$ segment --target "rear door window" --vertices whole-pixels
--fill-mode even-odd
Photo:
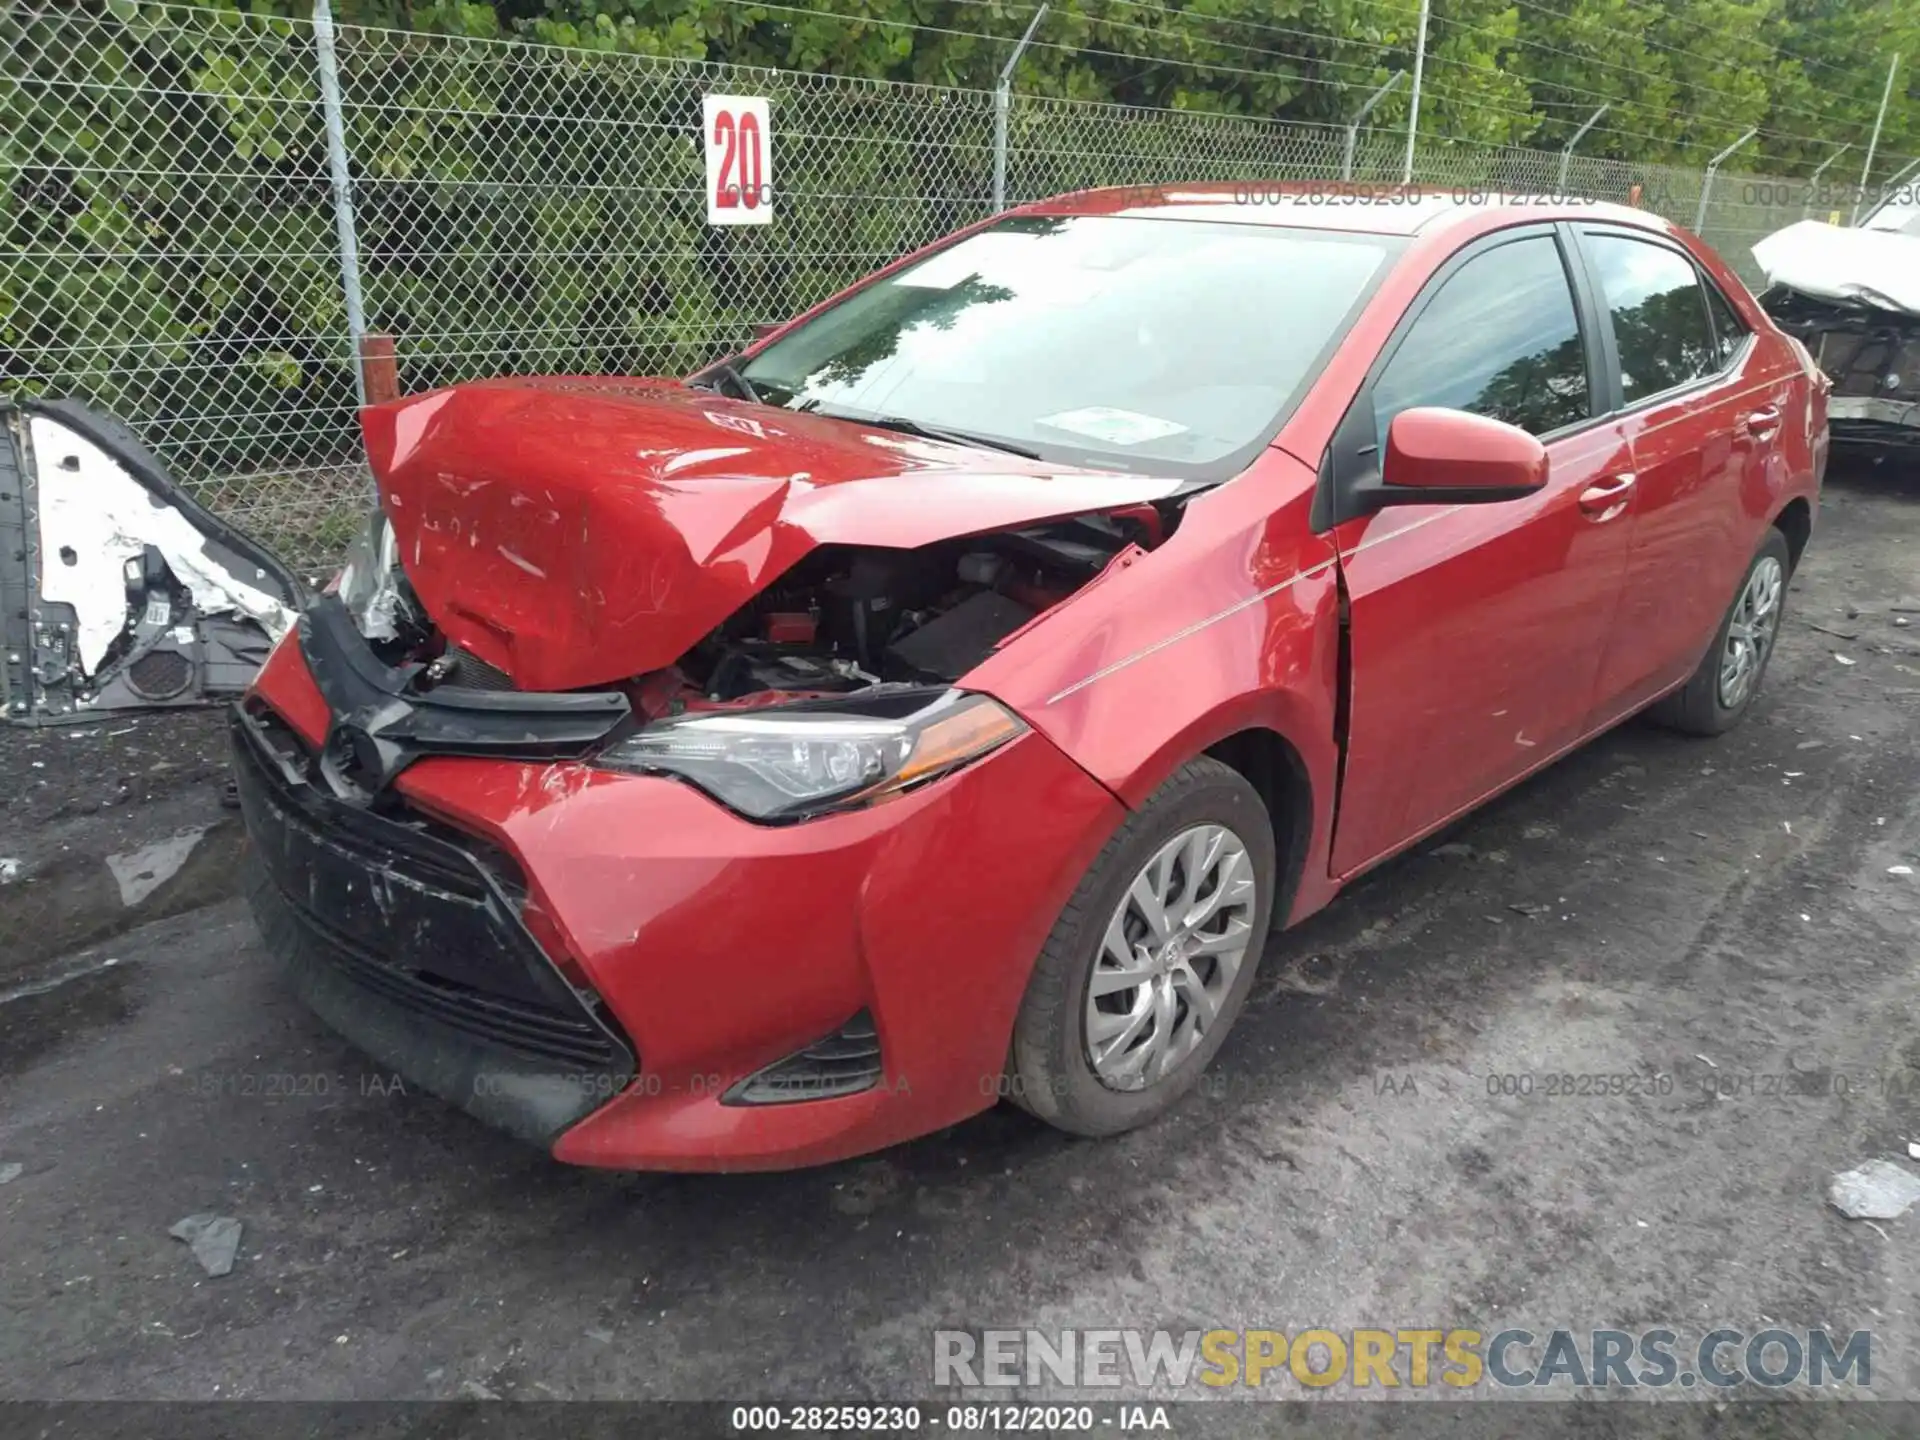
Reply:
[[[1610,313],[1619,359],[1624,404],[1631,405],[1721,370],[1724,361],[1710,325],[1705,294],[1692,262],[1664,245],[1612,234],[1590,233],[1583,237],[1597,273],[1604,304]]]
[[[1373,388],[1377,430],[1383,444],[1391,421],[1402,410],[1418,406],[1439,406],[1489,416],[1541,436],[1583,420],[1590,416],[1590,385],[1573,295],[1557,242],[1542,234],[1506,243],[1475,256],[1449,277],[1406,334]]]

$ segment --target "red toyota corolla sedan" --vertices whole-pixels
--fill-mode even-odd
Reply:
[[[1638,710],[1696,735],[1725,731],[1752,705],[1813,520],[1826,451],[1825,388],[1810,361],[1701,242],[1639,211],[1267,190],[1203,187],[1078,194],[1007,213],[904,260],[686,383],[602,378],[486,381],[369,408],[363,422],[383,505],[338,583],[276,651],[233,721],[257,919],[309,1004],[341,1033],[409,1079],[569,1162],[621,1168],[736,1169],[825,1162],[933,1131],[1008,1097],[1069,1132],[1109,1135],[1166,1111],[1214,1057],[1249,992],[1268,932],[1322,908],[1347,881]]]

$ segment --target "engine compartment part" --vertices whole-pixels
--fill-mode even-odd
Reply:
[[[650,718],[719,707],[743,707],[951,684],[976,667],[1013,635],[1094,579],[1125,553],[1159,543],[1171,526],[1152,506],[1145,515],[1099,512],[1017,530],[962,538],[912,550],[821,547],[702,640],[668,672],[654,672],[629,687],[637,710]]]
[[[1026,624],[1034,613],[1014,599],[991,590],[980,590],[922,624],[888,647],[887,658],[901,667],[933,680],[957,678],[986,659],[1005,637]]]
[[[224,523],[186,496],[129,431],[75,401],[28,401],[0,409],[7,436],[0,450],[0,714],[15,724],[65,723],[94,714],[143,707],[198,704],[239,694],[304,604],[307,596],[298,579],[263,547]]]
[[[425,753],[491,753],[512,750],[497,725],[473,725],[479,712],[526,726],[524,740],[542,755],[564,755],[609,739],[629,713],[640,726],[704,714],[795,706],[854,708],[861,714],[910,713],[979,665],[1010,638],[1103,573],[1165,538],[1179,517],[1171,505],[1078,515],[1015,530],[962,537],[910,550],[826,545],[813,551],[667,666],[589,690],[521,691],[507,674],[446,638],[414,590],[379,515],[354,551],[336,592],[311,604],[301,623],[303,652],[336,713],[364,729],[373,743],[356,760],[361,794],[375,791],[412,757]],[[553,733],[548,707],[586,704],[595,719],[582,732]],[[374,683],[365,696],[333,692],[351,671]],[[448,723],[419,728],[419,716],[444,713]]]

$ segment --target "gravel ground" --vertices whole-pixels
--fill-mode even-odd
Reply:
[[[794,1175],[705,1178],[598,1174],[560,1168],[420,1094],[401,1094],[287,996],[230,891],[231,823],[219,806],[216,717],[148,717],[127,735],[0,732],[0,854],[25,862],[0,898],[0,1162],[23,1168],[0,1192],[0,1398],[880,1398],[931,1395],[931,1330],[942,1326],[1391,1327],[1828,1327],[1874,1331],[1874,1395],[1920,1399],[1920,1212],[1874,1225],[1842,1218],[1823,1201],[1828,1174],[1920,1141],[1920,876],[1889,873],[1920,862],[1920,613],[1899,628],[1894,607],[1920,590],[1920,476],[1838,472],[1758,710],[1720,742],[1688,741],[1637,723],[1611,733],[1374,877],[1268,950],[1261,989],[1222,1055],[1217,1080],[1156,1128],[1109,1142],[1074,1142],[1004,1109],[882,1156]],[[107,890],[99,860],[201,828],[184,861],[129,907]],[[236,1216],[245,1228],[232,1274],[209,1278],[167,1228],[196,1211]],[[1548,1095],[1546,1075],[1640,1076],[1639,1094]]]

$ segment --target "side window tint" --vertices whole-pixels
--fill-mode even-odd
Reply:
[[[1702,280],[1716,344],[1716,355],[1720,365],[1727,365],[1751,331],[1716,285],[1707,280]]]
[[[1541,435],[1587,418],[1590,412],[1585,357],[1570,285],[1555,240],[1543,235],[1503,244],[1474,258],[1448,279],[1408,332],[1373,389],[1379,439],[1383,444],[1393,416],[1417,405],[1447,407],[1492,417]]]
[[[1588,234],[1585,240],[1598,272],[1603,299],[1611,313],[1620,364],[1624,403],[1629,405],[1719,370],[1721,362],[1708,321],[1701,283],[1690,261],[1662,245],[1614,235]]]

